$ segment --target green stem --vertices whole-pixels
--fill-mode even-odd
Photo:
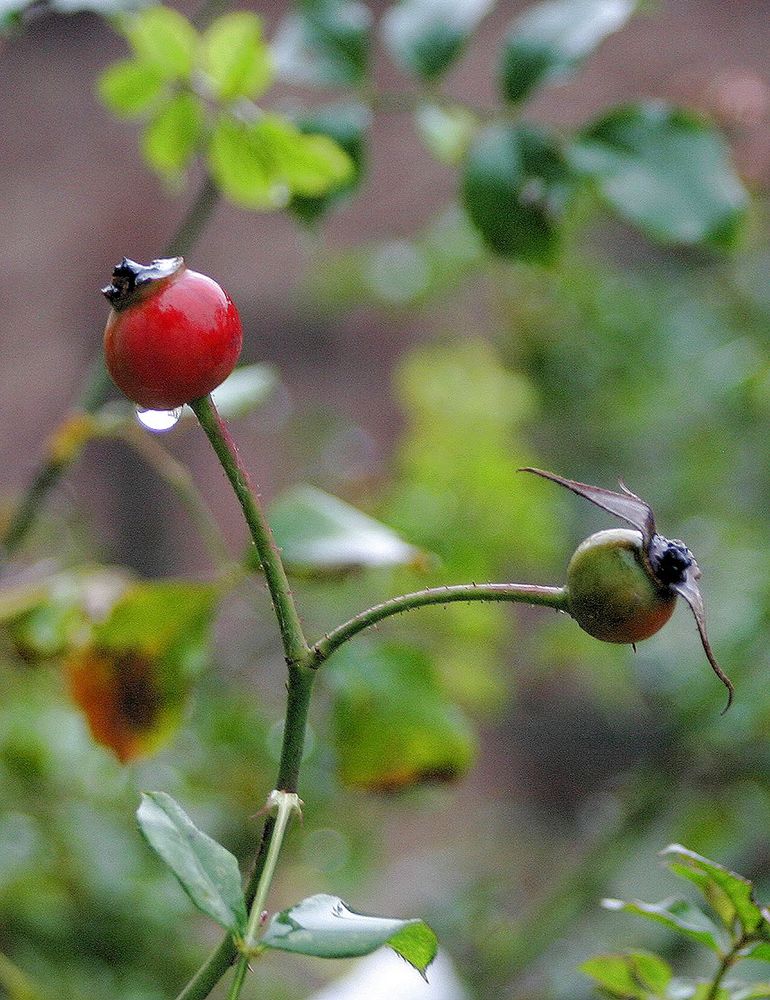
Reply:
[[[250,909],[248,922],[241,947],[241,954],[228,995],[228,1000],[238,1000],[249,966],[249,959],[259,953],[258,941],[262,928],[264,910],[283,841],[291,816],[295,813],[301,814],[301,804],[297,794],[275,790],[268,799],[267,808],[276,808],[275,822],[269,842],[265,860]]]
[[[260,932],[263,912],[281,848],[290,818],[294,814],[301,814],[301,803],[296,793],[277,790],[272,793],[268,801],[268,808],[276,808],[275,822],[267,851],[266,858],[251,907],[243,944],[243,950],[248,953],[255,948]]]
[[[31,528],[45,500],[77,456],[74,452],[71,460],[63,461],[49,456],[44,459],[33,477],[14,513],[3,540],[3,548],[9,556],[19,547]],[[176,232],[160,256],[187,255],[196,244],[203,229],[210,219],[220,197],[208,175]],[[75,404],[75,409],[93,414],[105,401],[112,385],[101,351],[92,364]]]
[[[747,935],[745,934],[733,942],[731,949],[724,955],[712,981],[709,991],[704,1000],[717,1000],[721,984],[725,976],[736,960],[739,952],[747,943]]]
[[[308,648],[282,561],[271,531],[259,502],[259,495],[252,485],[230,433],[209,395],[195,400],[190,404],[210,442],[231,484],[242,509],[264,573],[278,621],[286,659],[290,667],[300,663],[308,653]]]
[[[283,802],[294,798],[297,788],[313,681],[315,674],[304,662],[310,652],[307,645],[279,552],[255,492],[227,427],[209,396],[194,401],[191,406],[218,457],[240,503],[265,574],[281,632],[282,641],[289,669],[288,698],[277,784],[278,791],[290,794],[279,799]],[[264,826],[259,851],[246,891],[246,899],[250,909],[250,921],[246,940],[255,937],[282,841],[288,814],[284,816],[279,804],[278,818],[269,817]],[[230,967],[237,955],[237,949],[231,935],[227,935],[179,995],[177,1000],[204,1000]],[[245,955],[238,964],[229,997],[238,998],[248,967],[248,959]]]
[[[429,605],[442,605],[456,602],[489,601],[506,601],[549,607],[562,611],[568,611],[568,596],[566,588],[509,583],[495,584],[473,584],[431,588],[393,598],[362,612],[329,633],[312,647],[306,662],[308,667],[317,668],[341,645],[360,632],[391,616]]]

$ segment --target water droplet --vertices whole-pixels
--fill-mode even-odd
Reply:
[[[183,406],[172,410],[154,410],[137,407],[136,412],[137,419],[142,426],[151,431],[158,433],[167,431],[174,427],[180,419],[183,410]]]

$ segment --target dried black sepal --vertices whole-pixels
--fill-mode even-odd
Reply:
[[[642,551],[646,568],[653,582],[665,593],[680,596],[688,605],[693,615],[706,656],[715,673],[728,690],[728,700],[722,715],[731,706],[734,695],[734,686],[717,662],[707,636],[703,599],[697,582],[701,575],[698,565],[688,547],[681,540],[670,540],[657,533],[652,509],[645,501],[633,493],[619,480],[620,493],[571,480],[537,468],[527,467],[519,470],[533,473],[554,482],[587,499],[595,505],[629,523],[642,533]]]
[[[112,275],[112,282],[101,290],[112,306],[117,311],[128,306],[138,292],[153,282],[170,277],[184,266],[183,257],[159,258],[146,265],[140,264],[125,256],[114,269]]]

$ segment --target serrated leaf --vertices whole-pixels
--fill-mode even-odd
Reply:
[[[203,108],[198,98],[191,93],[180,93],[170,100],[147,126],[141,137],[141,147],[144,158],[151,167],[165,176],[174,177],[182,173],[199,148],[202,139],[204,122]]]
[[[271,505],[269,519],[284,561],[289,569],[297,571],[321,571],[337,573],[356,569],[415,564],[422,554],[389,528],[341,500],[314,487],[302,485],[288,490]]]
[[[254,14],[244,11],[224,15],[216,19],[204,34],[202,46],[203,66],[211,82],[214,92],[219,99],[225,101],[240,97],[255,99],[261,96],[272,82],[274,72],[272,55],[263,37],[261,19]]]
[[[501,84],[504,95],[509,101],[518,102],[528,97],[537,86],[568,76],[577,69],[585,58],[598,47],[605,38],[622,27],[631,16],[637,4],[635,0],[547,0],[528,9],[514,21],[504,44],[501,69]]]
[[[211,174],[222,193],[232,202],[246,208],[258,210],[267,210],[279,208],[287,202],[289,191],[276,175],[273,161],[260,134],[254,128],[253,123],[242,123],[223,115],[214,128],[208,151]]]
[[[394,61],[408,72],[427,80],[434,80],[445,73],[462,52],[468,39],[494,4],[494,0],[403,0],[386,11],[381,23],[383,40]]]
[[[575,169],[593,180],[599,194],[609,207],[658,242],[691,245],[701,244],[724,249],[735,246],[747,204],[747,195],[731,164],[727,147],[718,131],[695,116],[661,103],[645,103],[615,109],[587,128],[568,151],[570,161]]]
[[[279,27],[273,40],[273,51],[277,72],[282,79],[298,84],[318,86],[354,86],[363,80],[368,68],[372,14],[365,5],[354,0],[319,0],[305,4],[300,12],[288,16]]]
[[[338,897],[319,893],[273,916],[259,943],[273,949],[324,958],[349,958],[367,955],[387,944],[424,976],[437,951],[437,942],[434,932],[420,919],[405,920],[362,915],[353,911]]]
[[[763,921],[762,911],[754,897],[753,886],[751,882],[721,865],[678,844],[671,844],[660,853],[664,857],[677,859],[680,863],[671,863],[670,867],[678,874],[688,877],[694,872],[706,877],[707,883],[695,880],[708,899],[708,887],[709,883],[715,886],[728,898],[733,908],[733,915],[737,917],[744,931],[750,934],[756,931]],[[727,929],[731,930],[732,919],[727,924]]]
[[[164,76],[154,65],[130,59],[115,63],[106,69],[98,80],[97,89],[101,101],[116,115],[128,118],[140,115],[151,107],[163,91],[166,83]]]
[[[300,131],[305,134],[325,135],[349,156],[351,167],[348,178],[332,185],[325,194],[317,196],[295,195],[290,204],[291,210],[304,221],[313,222],[334,204],[357,188],[363,172],[365,156],[365,134],[371,123],[371,113],[364,105],[347,103],[316,109],[302,117],[296,124]]]
[[[668,963],[658,956],[647,952],[638,951],[620,955],[605,955],[597,956],[581,964],[580,970],[594,979],[596,983],[613,996],[628,998],[632,1000],[649,1000],[651,993],[657,997],[663,996],[666,988],[672,977],[672,971]]]
[[[685,900],[670,898],[657,903],[646,903],[638,901],[627,902],[615,899],[604,899],[601,904],[608,910],[627,912],[664,925],[688,938],[699,942],[718,954],[723,954],[728,943],[722,931],[697,907]]]
[[[330,664],[327,677],[335,692],[332,714],[332,736],[340,780],[345,786],[375,791],[391,792],[421,784],[456,780],[468,771],[475,757],[476,742],[472,729],[460,711],[440,689],[432,665],[421,651],[404,646],[359,641],[356,645],[339,650]]]
[[[546,264],[552,262],[558,254],[561,240],[560,221],[574,190],[574,177],[556,142],[545,132],[529,125],[497,126],[486,128],[474,141],[464,168],[462,180],[463,203],[470,218],[491,250],[501,256]]]
[[[143,793],[137,817],[141,830],[150,845],[172,871],[196,907],[227,930],[237,933],[245,931],[247,915],[239,868],[236,858],[222,846],[197,828],[189,817],[169,795],[161,792]]]
[[[192,71],[198,49],[199,37],[191,22],[179,12],[171,8],[159,5],[145,8],[135,14],[122,16],[118,24],[139,60],[154,67],[168,80],[187,79]]]

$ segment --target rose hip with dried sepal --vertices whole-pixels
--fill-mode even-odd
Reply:
[[[703,647],[711,667],[728,690],[727,710],[732,702],[734,691],[732,683],[716,661],[707,636],[703,603],[698,584],[700,570],[691,552],[682,541],[666,539],[656,531],[654,515],[649,505],[620,482],[620,493],[578,482],[535,468],[520,469],[555,482],[632,525],[635,530],[615,529],[598,532],[581,543],[570,561],[567,572],[567,610],[584,631],[603,641],[633,644],[654,634],[671,618],[677,597],[682,597],[692,611]]]
[[[112,307],[104,333],[105,362],[112,378],[129,399],[145,409],[170,410],[206,395],[222,383],[235,367],[242,345],[242,328],[238,311],[229,296],[213,279],[187,268],[182,257],[158,259],[146,266],[126,258],[113,270],[112,283],[102,290]]]

